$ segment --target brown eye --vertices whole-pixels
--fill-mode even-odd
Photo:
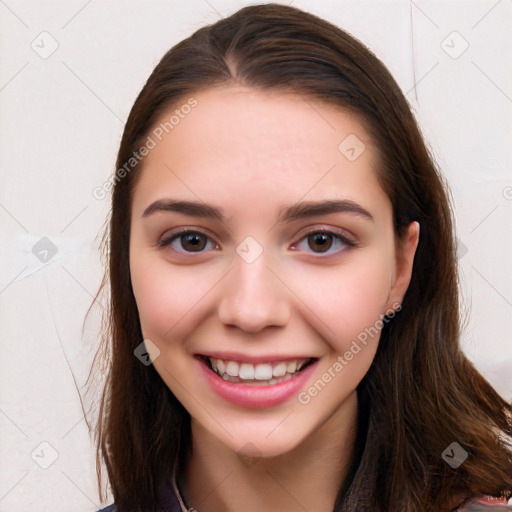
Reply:
[[[158,243],[159,246],[171,246],[176,252],[187,253],[199,253],[204,251],[209,241],[211,242],[211,238],[203,233],[189,230],[175,233],[164,236]],[[211,243],[212,246],[215,244]]]
[[[324,252],[330,249],[333,242],[333,238],[331,234],[326,233],[322,232],[318,232],[308,236],[308,244],[311,249],[319,248],[321,250],[318,252]]]
[[[292,248],[294,250],[298,249],[304,251],[320,255],[325,254],[328,256],[343,252],[358,245],[357,243],[344,234],[327,230],[317,230],[311,232],[303,237],[298,243],[293,245]]]
[[[188,251],[201,251],[206,246],[205,238],[202,234],[194,233],[182,235],[179,236],[183,248]]]

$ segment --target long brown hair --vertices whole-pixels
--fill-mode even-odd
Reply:
[[[101,290],[109,284],[111,296],[105,320],[103,340],[92,367],[102,364],[108,369],[95,428],[99,493],[102,500],[101,464],[104,460],[115,501],[121,512],[156,510],[157,495],[175,460],[190,448],[190,417],[151,365],[145,367],[134,355],[134,350],[143,340],[129,273],[129,233],[132,191],[144,165],[143,159],[126,171],[126,164],[144,143],[158,118],[198,91],[215,85],[236,83],[259,89],[292,92],[349,109],[366,125],[379,150],[378,180],[393,204],[395,234],[399,239],[408,223],[418,220],[421,230],[412,276],[400,313],[383,327],[379,346],[371,368],[358,387],[360,417],[356,455],[349,475],[340,483],[334,510],[347,512],[376,511],[412,512],[449,510],[467,497],[482,495],[512,497],[511,408],[464,355],[459,346],[460,324],[455,238],[447,187],[428,151],[404,95],[382,62],[358,40],[339,28],[311,14],[289,6],[269,4],[248,6],[212,25],[204,27],[169,50],[159,62],[136,99],[127,120],[117,158],[110,220],[102,241],[107,267]],[[440,455],[455,441],[469,454],[464,463],[453,469]]]

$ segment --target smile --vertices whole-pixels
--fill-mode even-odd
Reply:
[[[208,385],[213,392],[231,403],[244,407],[270,407],[278,405],[284,402],[300,391],[310,379],[320,359],[312,357],[277,361],[252,363],[241,360],[221,359],[200,354],[196,354],[196,358]]]
[[[305,367],[313,362],[313,358],[308,358],[286,361],[282,361],[254,364],[247,362],[220,359],[206,356],[201,356],[209,368],[220,377],[229,382],[259,385],[271,385],[288,380],[305,368]]]

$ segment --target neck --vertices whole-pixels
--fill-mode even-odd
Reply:
[[[357,395],[355,391],[330,418],[293,450],[277,456],[254,459],[243,459],[213,436],[194,420],[191,424],[193,450],[185,464],[184,471],[178,478],[185,503],[199,512],[222,512],[274,510],[293,512],[312,510],[316,512],[332,512],[338,491],[352,463],[357,429]]]

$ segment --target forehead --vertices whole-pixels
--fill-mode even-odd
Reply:
[[[273,203],[288,204],[301,199],[336,198],[341,195],[345,198],[361,201],[386,203],[387,199],[379,185],[375,172],[377,166],[376,149],[358,117],[342,108],[296,94],[257,90],[238,86],[211,88],[191,95],[197,103],[194,108],[176,112],[190,98],[184,98],[158,119],[151,131],[155,146],[145,159],[142,174],[135,188],[134,211],[142,212],[145,205],[166,195],[208,200],[215,198],[222,202],[240,203],[240,207],[269,205]],[[173,123],[168,122],[174,112]]]

